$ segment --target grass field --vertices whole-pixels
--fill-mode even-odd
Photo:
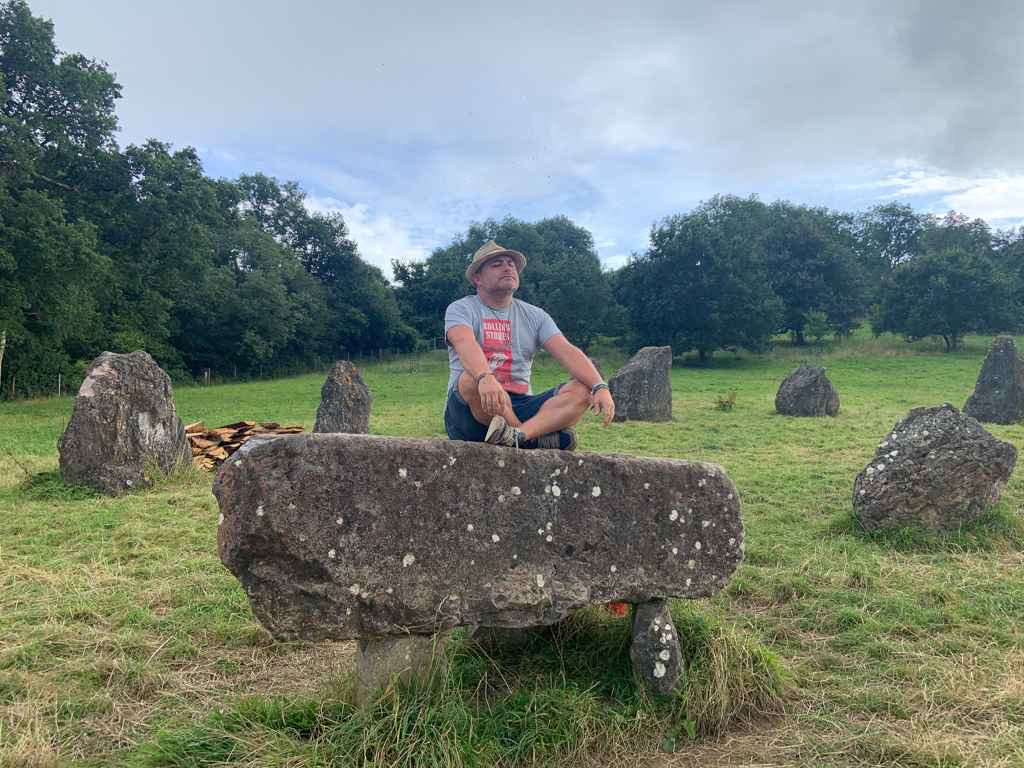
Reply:
[[[781,346],[764,355],[719,354],[709,370],[680,359],[672,374],[674,421],[664,424],[615,424],[603,431],[591,413],[580,426],[580,449],[713,461],[724,466],[741,494],[747,558],[725,591],[712,599],[680,603],[672,608],[691,657],[692,687],[682,704],[650,700],[629,680],[626,621],[592,610],[560,625],[551,640],[517,656],[490,658],[460,634],[454,638],[450,680],[442,692],[393,692],[374,712],[359,715],[345,701],[352,656],[351,644],[277,644],[253,619],[241,588],[217,560],[212,476],[192,469],[147,491],[113,499],[63,485],[57,476],[56,441],[71,414],[72,398],[0,404],[0,766],[252,766],[557,764],[883,766],[1024,766],[1024,485],[1019,468],[998,507],[986,518],[942,537],[904,531],[868,537],[851,516],[852,483],[892,425],[915,405],[963,404],[972,389],[990,338],[969,338],[964,352],[950,355],[928,341],[912,345],[882,338],[799,349]],[[218,425],[246,419],[313,426],[323,374],[287,380],[178,390],[174,398],[182,420]],[[440,437],[446,366],[438,355],[363,368],[374,399],[370,430],[379,434]],[[802,361],[825,365],[842,401],[835,419],[794,419],[774,413],[774,394],[786,373]],[[560,380],[557,365],[541,359],[533,377],[537,392]],[[991,426],[993,435],[1023,446],[1024,426]],[[607,376],[626,360],[621,354],[598,354]],[[731,391],[737,396],[730,412],[715,407]]]

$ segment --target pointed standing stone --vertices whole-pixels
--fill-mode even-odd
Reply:
[[[150,486],[154,470],[168,475],[179,463],[191,461],[191,453],[182,422],[172,402],[172,387],[168,376],[146,352],[140,350],[129,354],[103,353],[94,360],[79,390],[67,429],[58,441],[61,477],[64,483],[89,486],[104,494],[116,496],[130,489]]]
[[[624,366],[617,371],[607,383],[615,403],[615,422],[632,420],[637,421],[657,422],[670,421],[672,416],[672,396],[670,379],[672,360],[672,352],[670,346],[643,348]]]
[[[996,336],[991,344],[979,374],[974,392],[965,403],[963,412],[981,422],[1001,424],[1014,424],[1024,416],[1024,360],[1016,348],[1011,335]]]
[[[665,600],[652,600],[633,606],[631,621],[632,640],[630,654],[634,675],[651,689],[664,694],[683,691],[686,678],[686,667],[682,654],[678,634]]]
[[[354,365],[347,361],[337,361],[333,367],[321,391],[321,403],[318,409],[313,433],[336,433],[369,434],[369,420],[372,402],[371,393]]]

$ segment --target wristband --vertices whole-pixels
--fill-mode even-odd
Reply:
[[[476,377],[476,381],[479,383],[484,377],[489,376],[495,376],[494,371],[489,370],[482,373]]]
[[[591,392],[592,396],[595,395],[598,390],[602,388],[608,389],[609,385],[604,381],[600,381],[594,385]]]

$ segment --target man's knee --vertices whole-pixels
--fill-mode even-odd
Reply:
[[[558,392],[558,396],[565,396],[584,409],[592,404],[593,400],[589,387],[574,379],[562,385]]]

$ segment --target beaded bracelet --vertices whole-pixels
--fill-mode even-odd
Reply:
[[[600,381],[594,385],[591,392],[592,396],[600,389],[603,388],[607,389],[609,386],[605,381]]]
[[[480,374],[476,377],[476,381],[479,383],[484,377],[489,376],[495,376],[494,371],[489,370]]]

